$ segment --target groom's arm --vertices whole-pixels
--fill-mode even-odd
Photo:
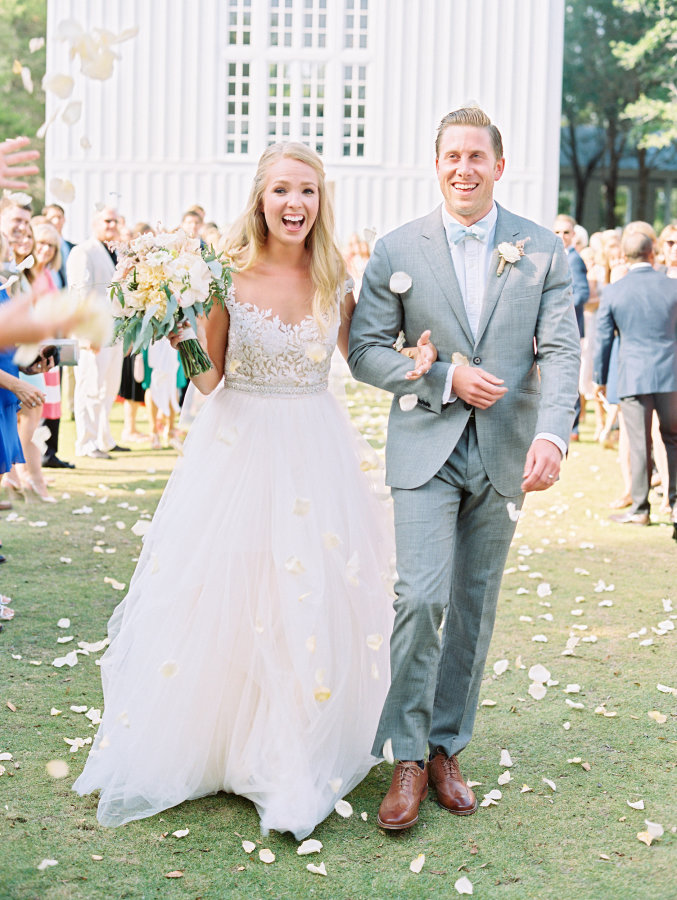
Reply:
[[[560,437],[564,445],[568,444],[575,411],[580,369],[580,338],[574,310],[569,267],[564,250],[555,245],[548,273],[545,279],[535,334],[538,364],[541,378],[541,394],[536,434],[549,433]]]
[[[413,382],[404,376],[414,368],[411,360],[394,349],[393,345],[404,326],[404,311],[401,295],[391,292],[389,285],[393,270],[384,241],[379,240],[365,270],[358,302],[352,320],[348,361],[354,378],[393,393],[395,397],[415,393],[421,405],[437,413],[441,413],[448,363],[435,362],[428,373]],[[406,335],[407,343],[415,345],[420,335]]]

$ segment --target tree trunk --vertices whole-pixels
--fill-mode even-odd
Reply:
[[[606,199],[605,224],[607,229],[614,229],[617,224],[615,211],[618,182],[618,172],[621,157],[625,143],[625,138],[618,135],[618,123],[615,116],[609,116],[607,135],[608,163],[608,174],[605,182],[606,188]]]
[[[646,163],[646,159],[647,153],[646,148],[637,148],[638,170],[638,182],[637,203],[633,218],[646,221],[648,216],[649,173],[649,169]]]

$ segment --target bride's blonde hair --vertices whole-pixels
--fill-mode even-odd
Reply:
[[[259,258],[267,240],[268,230],[263,211],[262,199],[271,165],[286,157],[311,166],[317,176],[319,197],[318,215],[304,243],[310,252],[310,274],[314,289],[312,304],[312,314],[323,334],[338,315],[337,291],[342,286],[346,276],[345,264],[334,237],[334,215],[331,201],[326,191],[325,174],[321,159],[316,152],[305,145],[297,142],[280,142],[269,146],[261,155],[245,210],[231,228],[223,243],[223,248],[241,271],[253,267]]]

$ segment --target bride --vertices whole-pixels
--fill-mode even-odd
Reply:
[[[73,786],[80,795],[99,789],[98,821],[113,827],[219,790],[239,794],[255,803],[263,830],[291,831],[298,840],[309,835],[377,761],[369,752],[389,682],[388,646],[392,616],[390,527],[384,506],[371,494],[361,465],[359,440],[327,387],[331,355],[336,343],[345,357],[354,298],[350,292],[341,299],[345,270],[333,236],[333,216],[319,156],[302,144],[271,145],[261,157],[245,213],[233,228],[229,250],[238,268],[224,309],[216,304],[198,334],[214,367],[193,379],[198,390],[210,396],[196,420],[156,512],[127,595],[109,621],[110,644],[101,665],[106,710],[84,770]],[[433,361],[424,340],[414,355],[415,375],[422,375]]]

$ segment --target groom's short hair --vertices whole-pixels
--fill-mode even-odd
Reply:
[[[497,160],[503,158],[503,146],[500,132],[483,110],[476,106],[461,108],[453,111],[444,116],[438,127],[435,144],[436,158],[439,158],[439,151],[443,133],[451,126],[469,126],[485,128],[489,131],[493,149]]]

